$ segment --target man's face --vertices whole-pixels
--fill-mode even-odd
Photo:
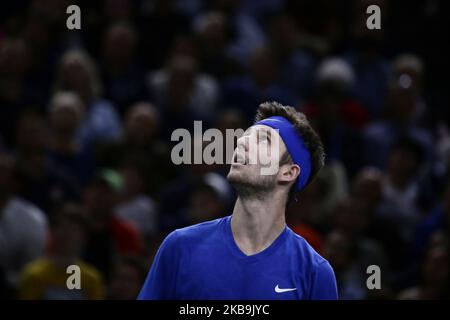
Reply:
[[[245,131],[243,136],[238,139],[236,148],[233,155],[233,159],[228,178],[229,182],[236,186],[251,188],[251,189],[265,191],[273,189],[275,187],[279,170],[279,162],[281,157],[287,150],[285,145],[276,130],[264,125],[256,125],[249,128]]]

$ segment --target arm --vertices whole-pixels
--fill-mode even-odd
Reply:
[[[328,262],[324,261],[317,266],[313,279],[310,296],[310,300],[337,300],[338,298],[336,280],[334,272],[332,268]]]
[[[138,297],[138,300],[164,300],[175,299],[176,291],[176,283],[180,258],[179,250],[180,252],[177,230],[168,235],[159,248],[143,286]]]

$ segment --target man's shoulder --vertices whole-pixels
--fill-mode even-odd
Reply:
[[[175,230],[178,234],[178,236],[184,238],[184,239],[189,238],[203,237],[204,236],[216,231],[219,227],[228,217],[223,217],[217,219],[203,222],[186,227]]]
[[[169,234],[166,238],[167,241],[174,242],[178,242],[187,243],[191,242],[202,241],[208,238],[216,233],[220,227],[222,223],[224,223],[228,217],[223,217],[213,220],[203,222],[175,230]]]
[[[323,257],[311,246],[308,243],[303,237],[292,232],[293,245],[297,254],[299,259],[299,263],[301,263],[305,278],[308,279],[310,290],[309,299],[318,300],[333,300],[337,299],[337,291],[335,274],[331,264]]]
[[[329,262],[320,254],[301,236],[295,233],[294,231],[290,230],[292,242],[295,250],[302,259],[302,261],[306,261],[310,262],[313,267],[317,267],[323,264],[329,264]]]

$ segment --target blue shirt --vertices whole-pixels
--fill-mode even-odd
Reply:
[[[329,263],[316,252],[303,238],[296,234],[287,226],[272,244],[260,253],[248,256],[243,253],[235,243],[231,229],[231,216],[226,217],[176,230],[166,237],[156,255],[149,273],[137,299],[206,300],[262,300],[295,299],[337,299],[337,288],[334,272]]]

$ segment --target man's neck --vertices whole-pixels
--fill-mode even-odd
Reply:
[[[238,247],[247,255],[255,254],[262,251],[271,245],[282,232],[286,226],[285,215],[285,205],[284,201],[278,201],[275,192],[264,197],[253,198],[249,197],[243,197],[239,196],[236,202],[231,219],[231,228],[234,239]]]

